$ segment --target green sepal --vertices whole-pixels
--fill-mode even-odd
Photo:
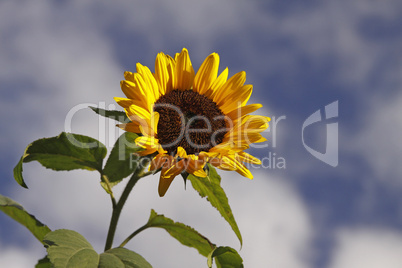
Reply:
[[[76,134],[62,132],[59,136],[48,138],[43,138],[35,141],[27,147],[22,157],[14,169],[14,178],[23,187],[27,188],[22,175],[22,164],[33,161],[37,161],[47,168],[58,171],[62,170],[67,171],[76,169],[95,170],[102,171],[102,167],[103,159],[106,155],[107,149],[102,143],[95,139],[90,137]]]
[[[208,164],[208,177],[204,178],[197,177],[191,174],[186,178],[191,181],[191,183],[194,189],[199,193],[201,197],[207,197],[207,199],[211,204],[211,205],[217,209],[222,216],[229,224],[239,240],[242,246],[242,237],[229,204],[228,199],[223,189],[220,184],[221,178],[216,171],[216,170],[212,165]]]
[[[187,182],[187,178],[189,175],[189,173],[185,171],[181,172],[181,175],[184,181],[184,184],[186,190]]]
[[[52,232],[49,228],[38,220],[32,215],[27,212],[20,204],[9,198],[0,194],[0,210],[2,211],[10,217],[24,226],[42,243],[42,241],[47,233]]]

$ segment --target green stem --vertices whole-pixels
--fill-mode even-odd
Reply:
[[[119,200],[116,205],[113,206],[113,210],[105,246],[105,251],[109,250],[112,246],[117,226],[118,221],[123,207],[131,191],[135,185],[137,181],[141,178],[149,175],[153,173],[154,172],[144,172],[144,169],[146,165],[144,165],[144,167],[136,172],[132,175],[123,192]]]
[[[110,182],[107,176],[105,175],[101,175],[101,176],[103,179],[107,187],[109,194],[110,195],[113,207],[114,209],[117,205],[116,200],[114,196]]]
[[[134,232],[121,243],[119,247],[123,247],[135,236],[139,233],[148,228],[149,227],[147,224],[143,226],[138,229]]]

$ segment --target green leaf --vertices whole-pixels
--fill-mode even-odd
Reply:
[[[81,169],[102,171],[102,167],[103,159],[106,155],[106,147],[97,140],[87,136],[80,135],[62,132],[59,136],[55,137],[39,139],[30,144],[26,149],[22,157],[14,169],[14,176],[17,182],[22,186],[26,187],[22,175],[22,163],[37,161],[41,163],[44,167],[59,171],[60,170],[67,170]]]
[[[152,266],[140,255],[136,253],[125,248],[116,248],[108,250],[104,253],[100,254],[99,268],[105,268],[114,267],[118,268],[120,267],[125,268],[123,267],[138,268],[152,268]]]
[[[124,248],[119,248],[111,249],[99,255],[93,248],[91,244],[80,234],[71,230],[61,229],[49,233],[44,237],[45,246],[47,247],[48,257],[55,268],[87,268],[94,267],[107,268],[111,267],[122,268],[153,268],[141,255]]]
[[[99,256],[88,241],[84,237],[78,233],[71,230],[61,229],[49,233],[44,237],[44,242],[47,248],[48,257],[55,268],[61,267],[66,268],[75,268],[98,267],[99,260]]]
[[[21,157],[19,161],[15,167],[13,171],[14,177],[18,184],[25,188],[28,188],[23,179],[22,173],[23,169],[22,164],[23,166],[23,161],[24,157]]]
[[[135,145],[135,140],[138,136],[137,134],[129,132],[124,132],[119,138],[116,142],[114,146],[103,170],[103,176],[107,176],[110,186],[113,186],[117,184],[125,178],[134,172],[137,167],[137,162],[139,158],[133,154],[142,148]],[[105,182],[101,182],[102,186],[107,190],[109,190]]]
[[[130,122],[130,121],[125,113],[126,112],[114,110],[107,110],[99,108],[93,107],[88,107],[90,108],[96,113],[102,116],[118,121],[122,123],[126,123]]]
[[[182,223],[176,222],[162,215],[157,214],[154,210],[151,210],[151,214],[147,224],[145,225],[148,227],[156,227],[165,229],[170,235],[176,239],[181,243],[186,246],[192,247],[198,250],[199,253],[204,256],[208,256],[208,255],[215,246],[205,237],[192,228]]]
[[[221,179],[214,167],[208,164],[209,173],[207,178],[200,178],[190,174],[186,179],[190,180],[193,187],[200,195],[202,197],[207,197],[207,199],[211,204],[214,207],[219,211],[222,216],[229,224],[235,233],[239,240],[242,246],[242,237],[239,229],[235,220],[231,209],[229,205],[228,199],[223,189],[220,184]]]
[[[50,261],[46,255],[45,257],[39,260],[38,262],[35,266],[35,268],[51,268],[52,266],[52,265]]]
[[[208,259],[207,263],[209,268],[213,267],[212,266],[213,258],[215,258],[217,268],[243,268],[243,261],[237,251],[232,248],[228,247],[217,247],[208,255]]]
[[[118,268],[125,268],[123,261],[116,256],[110,253],[105,252],[105,253],[100,254],[99,266],[97,267],[102,268],[107,268],[111,267]]]
[[[43,224],[39,221],[32,215],[27,212],[21,205],[9,198],[2,195],[0,195],[0,210],[24,226],[41,242],[42,242],[44,238],[47,233],[52,232],[47,226]]]

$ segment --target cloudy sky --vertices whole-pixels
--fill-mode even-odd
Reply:
[[[87,106],[116,108],[113,97],[123,95],[118,84],[126,70],[134,71],[137,61],[153,69],[156,54],[161,51],[173,55],[184,47],[188,48],[195,71],[209,53],[218,52],[221,60],[221,71],[228,65],[230,76],[242,70],[247,71],[247,83],[255,85],[251,102],[263,103],[261,113],[273,119],[270,129],[264,134],[268,139],[265,147],[250,149],[251,153],[266,161],[264,167],[251,169],[256,178],[252,181],[236,174],[221,172],[222,183],[243,236],[244,244],[240,252],[246,267],[291,268],[347,268],[351,267],[382,268],[402,267],[402,145],[400,138],[402,125],[402,2],[397,0],[259,1],[186,1],[182,0],[160,1],[10,1],[0,2],[0,160],[0,193],[13,198],[53,230],[63,228],[77,230],[90,241],[99,253],[103,248],[111,210],[110,200],[100,186],[97,174],[83,171],[53,172],[33,163],[24,165],[24,176],[30,190],[19,187],[12,177],[12,170],[28,144],[36,139],[55,136],[66,130],[66,118],[71,118],[71,131],[99,139],[110,149],[117,133],[112,122],[103,123]],[[211,239],[214,243],[240,249],[238,241],[223,218],[189,186],[185,191],[182,179],[176,179],[164,198],[157,195],[158,175],[141,180],[134,190],[123,213],[116,240],[120,241],[146,221],[151,208],[173,219],[190,225]],[[126,246],[141,254],[155,267],[206,267],[206,260],[193,249],[183,247],[162,230],[147,230]],[[0,213],[0,267],[31,267],[47,253],[30,233]],[[325,108],[329,104],[337,105],[338,116],[326,119]],[[322,120],[311,124],[304,123],[317,110]],[[328,165],[328,159],[339,160],[337,164]],[[116,187],[116,192],[121,192],[124,182]],[[327,144],[333,146],[325,153]]]

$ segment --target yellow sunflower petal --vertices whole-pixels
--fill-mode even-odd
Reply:
[[[240,127],[233,128],[233,131],[254,132],[260,132],[268,128],[269,124],[268,123],[270,120],[270,118],[265,116],[252,115],[245,117],[247,118],[246,120],[242,120],[241,125],[237,125]]]
[[[234,157],[229,156],[228,158],[227,156],[227,161],[231,163],[231,165],[232,165],[236,168],[236,172],[237,172],[243,176],[244,176],[250,179],[253,179],[253,175],[251,173],[247,168],[233,156]]]
[[[253,117],[252,120],[249,121],[248,120],[246,125],[244,125],[244,129],[247,131],[257,131],[259,132],[264,130],[268,128],[269,125],[268,124],[269,120],[266,119],[266,117],[262,117],[262,116],[260,117]]]
[[[231,120],[234,120],[248,114],[253,112],[264,106],[261,104],[249,104],[251,105],[241,106],[243,107],[238,107],[231,111],[226,114]]]
[[[225,114],[239,107],[246,105],[252,93],[252,85],[245,85],[237,89],[232,90],[225,98],[225,102],[223,102],[220,106],[221,111]]]
[[[171,156],[163,154],[158,154],[152,159],[150,164],[149,171],[157,170],[157,169],[165,167],[165,170],[167,170],[170,166],[174,158]]]
[[[253,179],[253,176],[249,169],[242,164],[238,164],[238,168],[236,169],[236,173],[237,172],[241,175],[250,179]]]
[[[150,120],[142,120],[139,125],[139,128],[141,132],[144,136],[149,136],[154,137],[157,132],[157,127],[159,120],[159,114],[158,112],[154,112]]]
[[[229,137],[225,137],[223,140],[225,143],[227,138],[227,142],[231,142],[234,144],[234,148],[238,147],[242,147],[246,145],[251,145],[249,144],[256,143],[264,142],[267,140],[261,134],[254,132],[233,132]]]
[[[146,93],[133,82],[127,80],[123,80],[120,84],[121,84],[121,88],[123,92],[127,97],[127,98],[138,101],[141,105],[138,105],[145,109],[149,109],[149,102]]]
[[[163,155],[159,154],[157,155],[151,160],[150,165],[148,169],[148,171],[153,171],[158,169],[161,168],[164,162],[165,161],[167,160],[163,159],[162,160]]]
[[[189,158],[186,159],[186,164],[185,168],[188,173],[193,174],[199,177],[206,177],[207,175],[203,170],[205,163],[203,160],[198,159],[198,156],[190,155]]]
[[[200,160],[202,160],[206,162],[210,161],[209,160],[219,156],[221,154],[218,152],[207,152],[201,151],[203,152],[200,152],[198,156]]]
[[[196,176],[202,178],[204,178],[208,176],[204,170],[203,169],[199,169],[195,171],[192,173],[195,177]]]
[[[214,166],[220,169],[228,171],[232,171],[236,170],[235,164],[234,166],[232,159],[231,161],[227,156],[224,156],[220,158],[214,158],[210,160],[210,163]]]
[[[136,137],[135,143],[139,146],[145,149],[149,152],[153,153],[153,152],[157,151],[157,150],[159,146],[158,139],[148,136],[142,136],[137,138]]]
[[[211,153],[218,153],[222,155],[226,155],[229,152],[239,152],[245,150],[249,148],[249,145],[245,142],[240,142],[236,140],[236,142],[234,142],[232,137],[229,135],[225,135],[225,136],[222,142],[216,146],[215,146],[208,151]]]
[[[175,83],[173,87],[176,89],[183,90],[187,90],[191,88],[193,84],[194,78],[194,70],[192,66],[191,62],[187,49],[183,48],[182,52],[178,55],[177,54],[176,61],[175,72],[177,79],[175,79],[174,83]]]
[[[162,95],[166,94],[167,89],[170,78],[167,61],[166,55],[162,52],[159,52],[157,56],[155,62],[155,78],[157,82],[159,89],[160,95]]]
[[[149,85],[147,84],[142,75],[138,73],[134,73],[134,83],[146,98],[147,104],[150,111],[153,104],[154,104],[156,100],[153,90],[151,90]]]
[[[157,128],[160,116],[161,115],[157,112],[154,112],[152,117],[151,118],[151,126],[155,134],[157,134]]]
[[[158,189],[158,192],[161,197],[164,196],[174,178],[181,173],[184,169],[184,167],[183,160],[173,164],[166,170],[163,166],[161,173]]]
[[[152,153],[156,152],[156,149],[152,148],[148,148],[148,149],[143,150],[135,153],[140,156],[145,156],[150,154],[154,154]]]
[[[177,156],[183,158],[187,158],[187,154],[184,148],[180,146],[177,148]]]
[[[260,165],[261,164],[261,160],[245,152],[241,152],[237,154],[237,158],[238,157],[240,161],[248,163],[256,164]]]
[[[171,176],[176,176],[180,174],[185,168],[186,166],[185,161],[184,159],[172,164],[167,170],[163,171],[164,176],[170,177]]]
[[[194,90],[195,90],[200,94],[205,94],[211,87],[214,81],[216,80],[218,72],[219,66],[219,56],[217,53],[213,53],[207,57],[202,64],[199,69],[195,77],[194,82]]]
[[[132,105],[125,109],[127,116],[133,121],[135,121],[131,119],[135,117],[132,116],[137,116],[142,119],[148,120],[149,121],[151,117],[151,115],[148,109],[145,109],[142,107],[132,104]]]
[[[133,82],[134,82],[134,74],[132,72],[126,71],[125,70],[124,75],[125,80],[127,80]]]
[[[131,99],[118,97],[114,97],[114,99],[118,104],[124,108],[128,108],[129,106],[133,104],[133,100]]]
[[[126,131],[136,133],[141,133],[141,131],[139,125],[135,123],[131,122],[130,123],[122,124],[117,124],[116,126]]]
[[[169,75],[169,79],[167,85],[165,94],[169,93],[173,88],[173,85],[175,85],[177,78],[175,72],[176,67],[176,63],[174,59],[168,55],[166,55],[167,67],[167,68]]]
[[[151,72],[148,67],[141,65],[143,64],[137,63],[136,65],[137,73],[141,75],[144,80],[145,83],[148,87],[148,92],[149,92],[153,95],[154,99],[154,103],[158,98],[159,100],[160,95],[159,88],[156,80],[155,79],[155,78]]]
[[[227,163],[222,163],[222,159],[213,159],[217,161],[212,161],[211,163],[213,166],[222,170],[229,171],[233,171],[236,169],[231,166],[225,164]]]
[[[219,92],[219,89],[226,83],[228,75],[228,68],[226,67],[213,83],[208,91],[205,92],[205,95],[211,99],[214,100],[214,98],[217,92]]]
[[[233,94],[233,92],[237,92],[237,88],[238,89],[243,86],[246,80],[246,73],[243,71],[234,75],[226,81],[215,95],[213,99],[213,100],[219,107],[227,101],[227,97],[229,94]]]
[[[271,120],[269,117],[256,115],[247,115],[245,116],[244,116],[239,119],[235,120],[236,124],[235,125],[230,131],[230,133],[234,133],[251,132],[261,132],[268,128],[269,124],[267,123]]]

